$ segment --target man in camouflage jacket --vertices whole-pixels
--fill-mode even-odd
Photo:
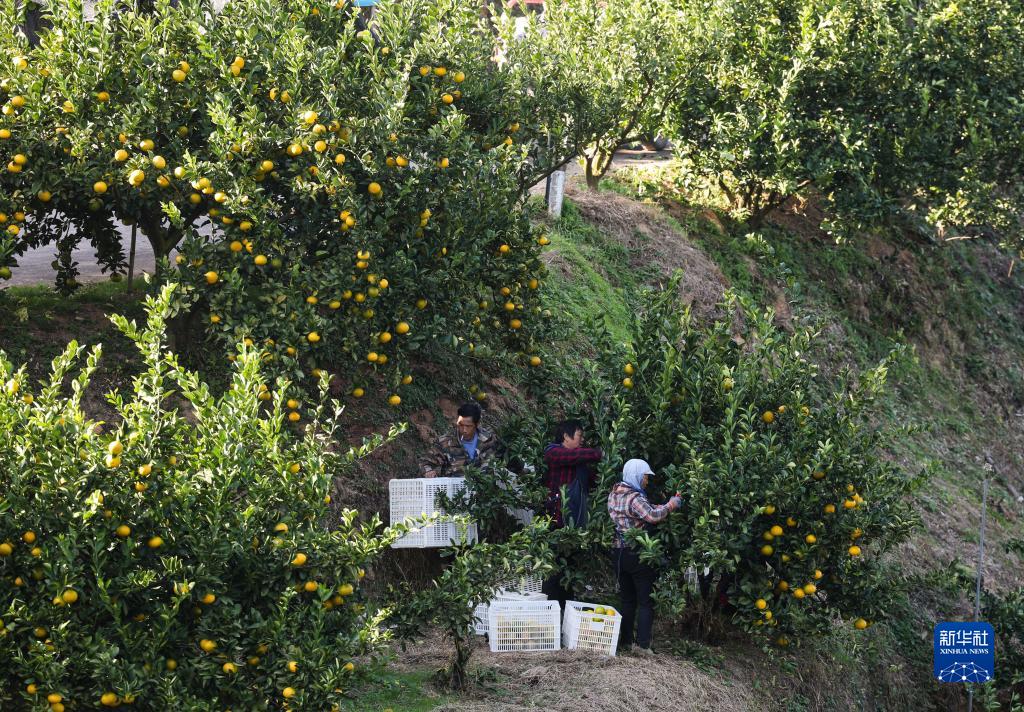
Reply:
[[[499,442],[497,436],[480,426],[481,410],[477,404],[469,402],[463,405],[458,410],[455,432],[442,435],[419,461],[421,477],[447,477],[464,476],[464,468],[468,465],[483,467],[499,453]]]

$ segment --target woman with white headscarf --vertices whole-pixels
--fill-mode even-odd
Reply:
[[[646,491],[652,471],[647,462],[639,459],[632,459],[625,463],[622,480],[613,487],[608,499],[608,510],[616,529],[612,553],[620,590],[622,619],[619,646],[624,651],[630,649],[634,642],[634,622],[637,628],[635,639],[639,652],[650,654],[653,622],[653,608],[651,592],[657,574],[654,569],[640,561],[638,553],[630,546],[625,537],[626,531],[636,528],[645,528],[663,521],[671,512],[681,508],[682,501],[678,492],[664,505],[652,505],[648,500]]]

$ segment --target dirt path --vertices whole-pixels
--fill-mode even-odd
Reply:
[[[53,244],[30,250],[18,259],[18,265],[13,271],[12,278],[1,286],[26,286],[39,284],[52,285],[56,274],[50,264],[56,259],[56,248]],[[108,274],[103,274],[96,260],[92,247],[84,241],[72,254],[73,260],[77,262],[81,273],[78,279],[81,283],[102,281],[110,278]],[[614,171],[621,167],[649,165],[668,160],[671,152],[621,151],[616,156],[610,170]],[[139,235],[136,246],[135,269],[136,277],[145,272],[152,274],[155,270],[154,254],[149,242],[143,235]],[[119,229],[125,254],[129,254],[131,233],[130,227],[122,225]],[[573,179],[584,174],[578,161],[572,161],[567,168],[567,179]],[[546,183],[542,181],[531,189],[531,195],[543,195]]]

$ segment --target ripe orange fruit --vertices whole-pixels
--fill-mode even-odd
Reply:
[[[775,418],[775,414],[771,411],[765,411],[762,415],[761,419],[764,423],[769,424],[773,422]]]
[[[760,550],[761,554],[765,556],[770,556],[774,550],[772,546],[766,544],[766,545],[762,546]]]
[[[401,402],[401,397],[396,394],[392,394],[388,399],[389,405],[394,406],[398,406]]]
[[[126,525],[121,525],[116,528],[116,533],[118,537],[124,538],[128,537],[131,533],[131,528]]]
[[[862,618],[858,618],[855,622],[854,625],[857,630],[863,630],[867,628],[868,624],[866,620]]]
[[[783,528],[779,525],[775,525],[771,527],[770,531],[773,536],[782,536],[784,532]]]
[[[148,540],[147,546],[152,549],[160,548],[164,543],[163,539],[159,536],[155,536]]]
[[[848,552],[852,557],[856,557],[861,555],[861,551],[860,546],[854,545],[849,547]]]
[[[200,646],[202,650],[209,653],[216,649],[217,645],[215,641],[208,639],[202,639],[200,642]]]
[[[767,606],[767,602],[763,599],[757,599],[755,603],[755,607],[760,610],[764,610]]]
[[[307,557],[304,553],[298,552],[295,556],[291,562],[292,565],[297,567],[302,566],[307,562]]]
[[[814,544],[816,541],[816,536],[812,534],[808,534],[805,538],[805,542],[808,544]]]
[[[368,187],[368,192],[375,197],[380,195],[382,192],[382,188],[379,184],[375,182],[371,182]]]
[[[217,283],[219,279],[218,273],[214,271],[208,271],[205,275],[206,282],[210,285]]]

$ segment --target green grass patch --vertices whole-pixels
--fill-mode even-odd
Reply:
[[[553,268],[546,287],[546,300],[550,309],[567,323],[583,324],[603,317],[609,331],[616,340],[628,341],[631,318],[627,295],[643,287],[644,273],[631,267],[629,249],[605,235],[596,227],[583,220],[570,201],[565,201],[562,218],[553,224],[547,234],[555,251],[569,274],[565,277],[557,267]]]
[[[439,695],[431,692],[430,679],[432,673],[428,670],[416,670],[408,672],[395,672],[388,669],[375,674],[365,686],[352,690],[355,698],[342,703],[339,708],[345,712],[384,712],[389,709],[393,712],[430,712],[454,699],[449,695]]]

